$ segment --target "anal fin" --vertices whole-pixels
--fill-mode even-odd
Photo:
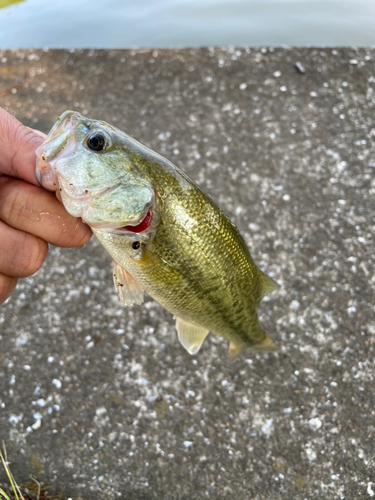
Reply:
[[[209,331],[206,329],[188,322],[178,317],[177,316],[176,323],[176,328],[178,333],[178,337],[181,343],[186,350],[192,355],[197,353],[201,347]]]
[[[116,290],[119,296],[121,302],[123,306],[128,307],[134,304],[141,305],[144,299],[144,293],[136,282],[128,272],[114,261],[113,275],[113,279]]]

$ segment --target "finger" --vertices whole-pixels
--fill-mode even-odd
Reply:
[[[19,180],[3,176],[0,180],[0,219],[16,229],[30,233],[56,246],[67,247],[82,247],[90,238],[92,233],[90,228],[79,219],[72,217],[64,208],[62,204],[58,201],[53,193]]]
[[[43,142],[43,138],[31,129],[25,126],[0,107],[0,131],[1,145],[0,168],[0,173],[19,178],[35,185],[39,185],[35,175],[36,158],[35,151]]]
[[[1,243],[0,262],[0,273],[7,276],[18,278],[29,276],[33,274],[40,268],[43,263],[48,251],[48,246],[46,242],[28,233],[23,232],[6,225],[4,222],[0,221],[0,239]]]
[[[28,128],[36,134],[44,139],[47,137],[47,134],[44,133],[36,129],[30,128],[31,127],[26,127]]]
[[[17,282],[17,278],[7,276],[0,274],[0,305],[12,294],[16,286]]]

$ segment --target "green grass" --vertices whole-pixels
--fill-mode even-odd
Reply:
[[[29,482],[22,484],[20,488],[15,480],[13,475],[9,468],[6,449],[4,442],[2,442],[3,451],[0,450],[0,462],[5,471],[9,482],[9,486],[3,486],[7,491],[0,487],[0,500],[64,500],[63,492],[55,496],[48,493],[49,486],[48,484],[39,482],[31,476]]]
[[[1,500],[5,499],[6,500],[10,500],[9,496],[0,488],[0,498]]]
[[[23,496],[22,496],[10,470],[7,464],[7,457],[6,450],[4,442],[3,443],[3,448],[4,456],[0,449],[0,459],[6,473],[13,492],[14,496],[16,500],[24,500]],[[0,490],[0,495],[4,495],[4,500],[10,500],[10,499],[3,490]]]

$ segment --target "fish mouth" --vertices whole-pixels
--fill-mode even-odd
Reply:
[[[97,223],[93,222],[88,215],[90,205],[94,199],[107,195],[118,188],[121,183],[118,183],[101,191],[93,194],[86,193],[80,196],[72,195],[66,191],[63,186],[56,191],[56,195],[68,210],[70,214],[76,217],[81,217],[83,221],[93,228],[98,229],[103,229],[113,234],[122,235],[130,233],[146,233],[152,223],[153,217],[153,202],[147,205],[139,216],[129,223],[129,221],[117,223],[111,222],[109,221]]]
[[[153,202],[145,207],[141,214],[136,217],[134,221],[118,222],[117,223],[108,221],[94,222],[89,215],[90,210],[90,206],[94,199],[107,195],[119,187],[120,183],[118,183],[113,186],[105,189],[100,192],[93,194],[87,194],[80,196],[73,196],[64,189],[64,187],[60,187],[56,192],[57,197],[72,216],[77,217],[81,217],[83,221],[91,227],[97,229],[103,229],[112,234],[123,235],[131,233],[146,233],[150,226],[153,220]]]
[[[88,189],[84,190],[82,194],[78,194],[74,193],[73,195],[61,185],[56,192],[56,196],[65,204],[69,199],[70,203],[78,203],[82,205],[82,213],[81,217],[83,217],[84,210],[88,207],[89,203],[94,199],[106,194],[116,189],[119,184],[106,188],[100,192],[94,193],[90,193]]]
[[[66,112],[57,122],[52,129],[49,134],[46,141],[36,150],[37,161],[35,174],[38,181],[45,189],[52,191],[57,191],[59,187],[59,182],[55,165],[57,161],[71,154],[77,147],[77,142],[74,131],[80,115],[73,112]]]
[[[45,142],[36,150],[37,159],[35,175],[38,181],[45,189],[58,193],[57,196],[60,200],[65,198],[77,203],[87,203],[93,199],[106,193],[116,188],[119,184],[97,189],[87,189],[83,187],[78,187],[72,183],[65,180],[63,176],[59,174],[58,162],[69,156],[73,156],[79,152],[80,146],[75,133],[77,124],[83,117],[78,113],[71,111],[66,111],[58,120],[50,132]]]
[[[54,192],[67,211],[74,217],[79,217],[92,228],[105,230],[118,235],[131,234],[145,234],[150,227],[155,225],[156,218],[153,225],[153,206],[155,199],[155,192],[147,187],[139,187],[139,181],[135,182],[131,175],[128,181],[128,174],[120,170],[117,174],[93,183],[93,176],[92,169],[97,167],[98,162],[89,159],[85,140],[92,127],[91,122],[76,112],[69,111],[64,113],[54,126],[45,141],[36,151],[37,159],[36,176],[40,184],[46,189]],[[139,202],[132,202],[133,197],[132,190],[136,185],[140,189],[145,199]],[[82,162],[88,161],[87,171],[83,168],[83,175],[77,174],[76,167]],[[124,205],[130,194],[128,206],[129,210],[124,210],[121,199],[125,196]]]

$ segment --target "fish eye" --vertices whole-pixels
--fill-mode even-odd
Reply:
[[[134,250],[138,250],[140,247],[140,243],[139,241],[135,241],[132,243],[132,247]]]
[[[88,148],[94,151],[101,151],[105,148],[106,144],[105,136],[100,132],[97,132],[87,138],[87,144]]]

